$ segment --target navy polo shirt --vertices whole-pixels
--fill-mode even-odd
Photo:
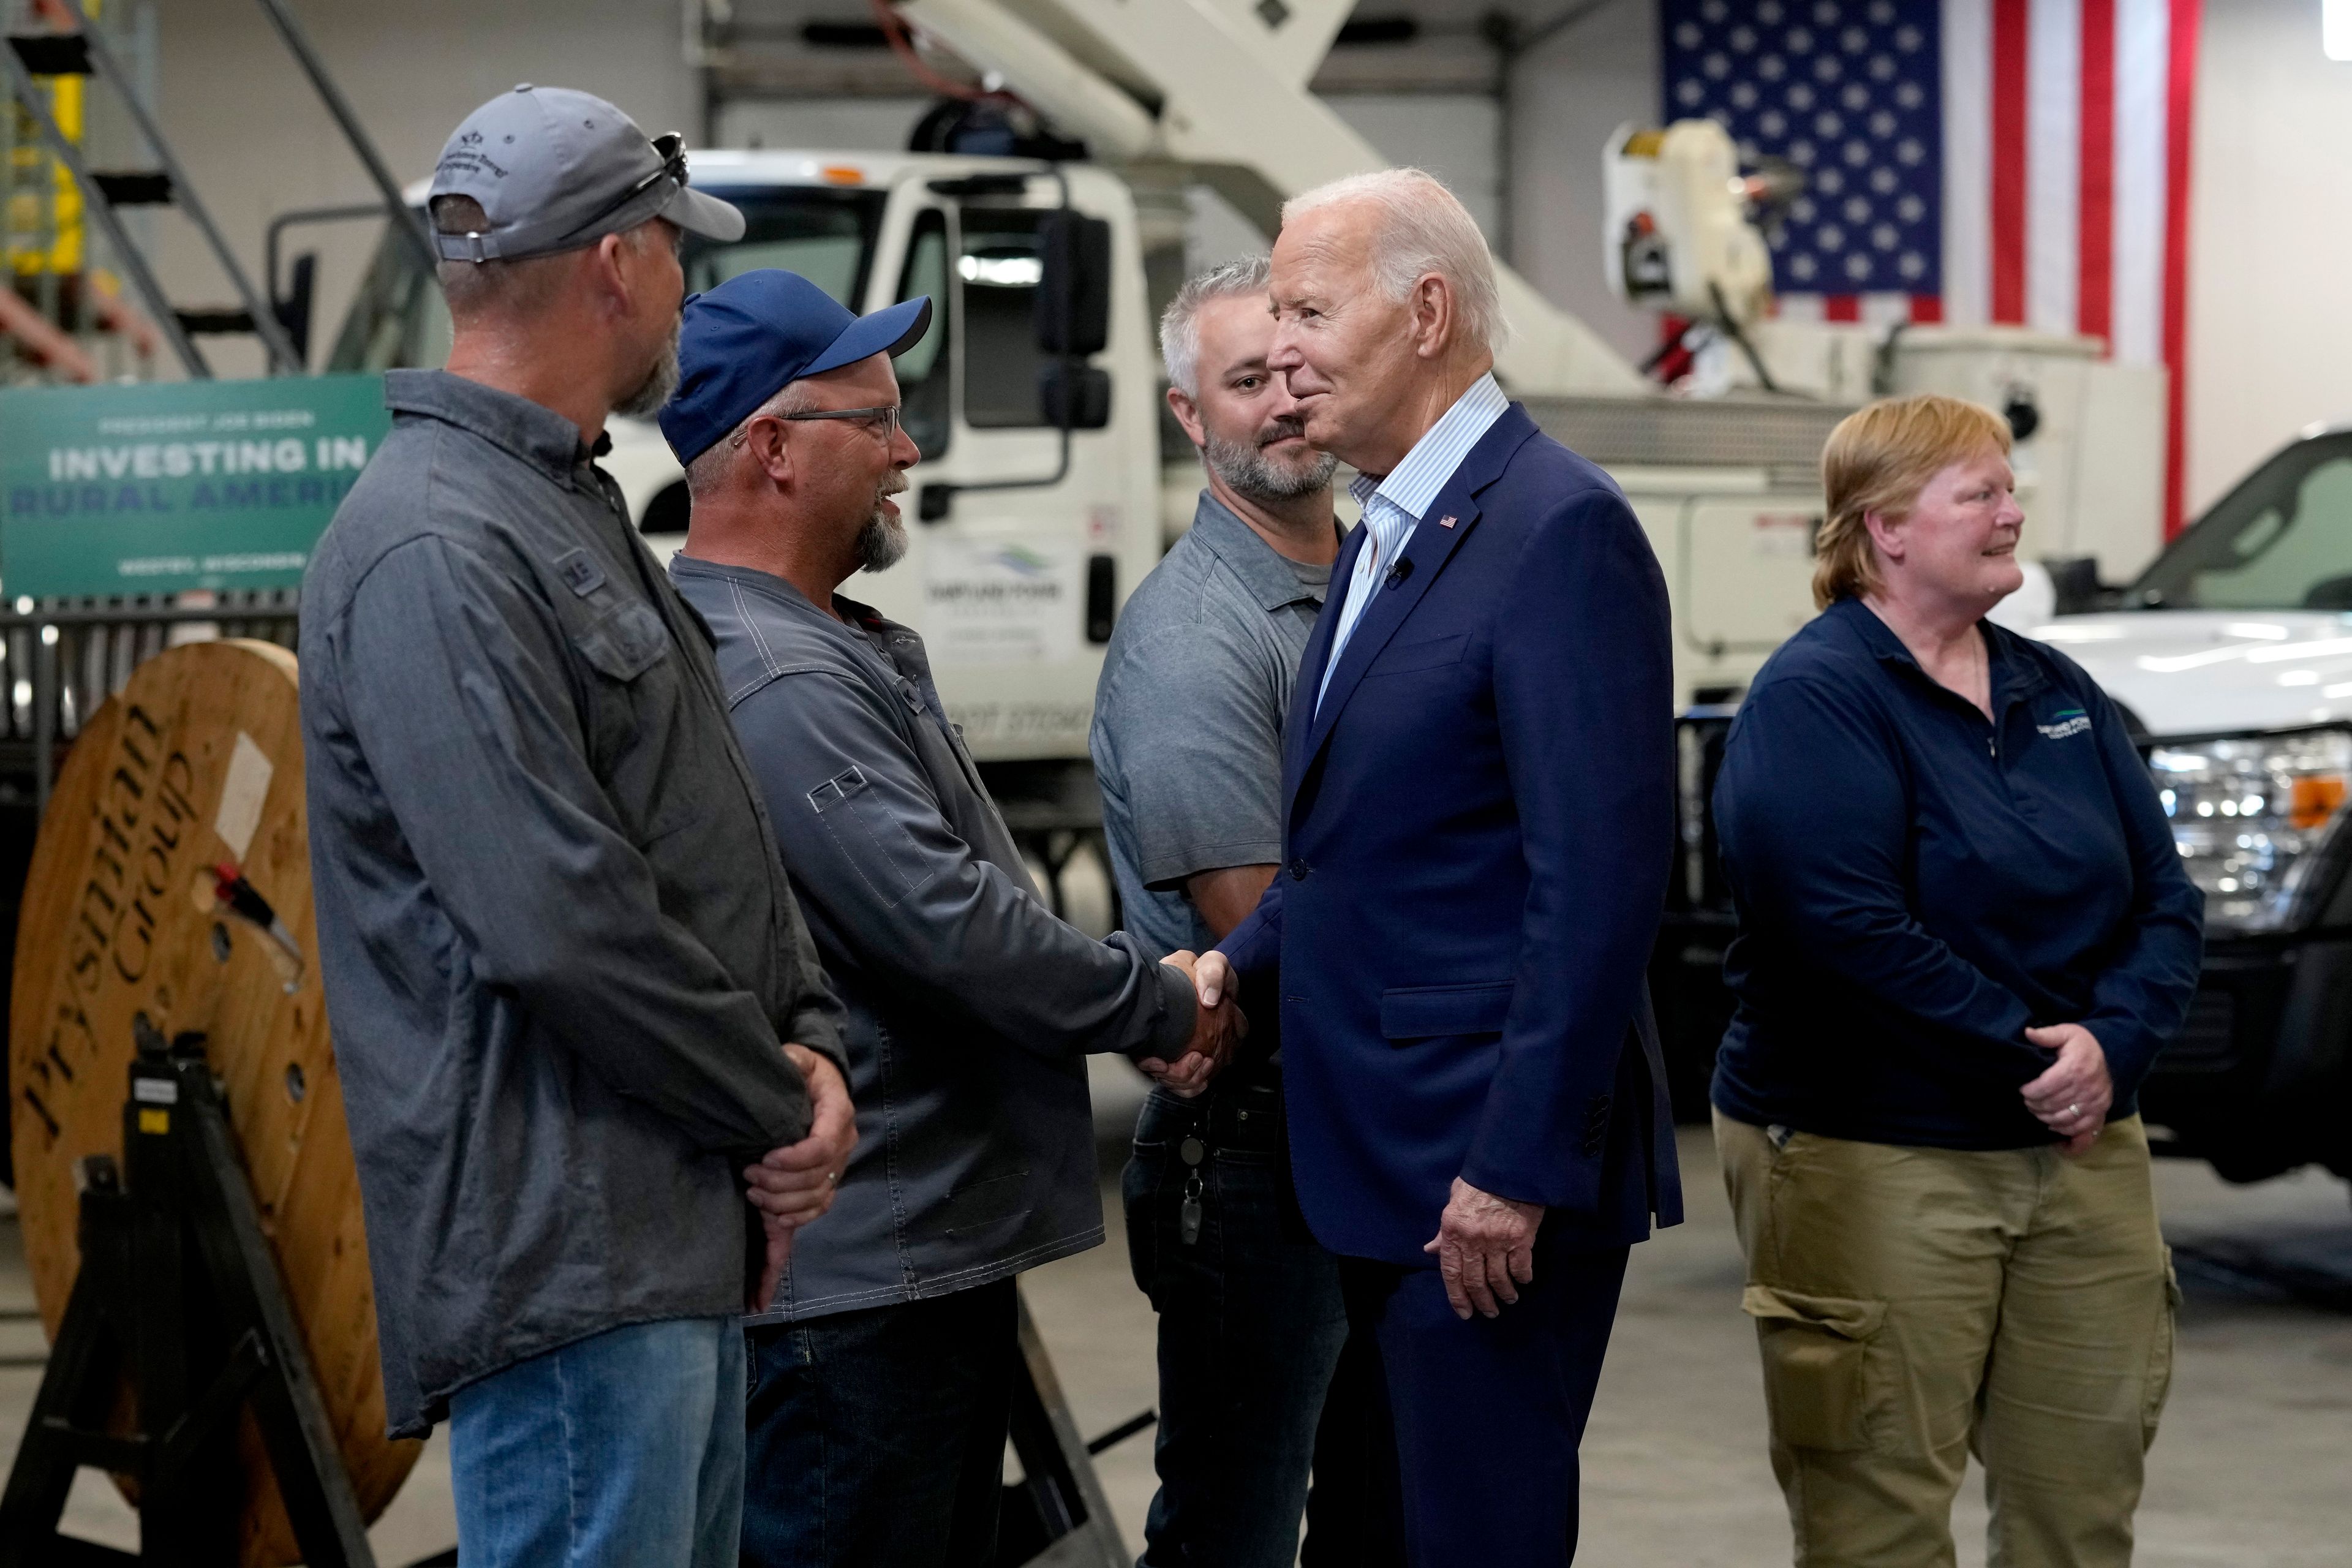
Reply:
[[[1781,647],[1760,671],[1731,729],[1713,801],[1723,858],[1739,923],[1724,967],[1738,1005],[1719,1055],[1712,1099],[1727,1116],[1846,1139],[1968,1149],[2017,1148],[2055,1141],[2017,1093],[2055,1058],[2023,1037],[2026,1026],[2077,1021],[2099,1038],[2116,1087],[2112,1119],[2134,1112],[2137,1088],[2159,1047],[2179,1029],[2198,980],[2203,899],[2183,869],[2153,784],[2118,710],[2086,673],[2059,651],[1986,622],[1993,719],[1933,680],[1867,605],[1851,598],[1835,604]]]

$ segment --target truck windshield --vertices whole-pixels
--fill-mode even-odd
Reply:
[[[713,189],[711,193],[737,205],[746,216],[746,233],[739,242],[721,246],[689,236],[683,255],[688,292],[700,291],[748,269],[774,267],[799,272],[854,310],[863,300],[886,198],[880,191],[767,187],[754,190]],[[404,367],[436,367],[446,362],[452,331],[443,295],[425,272],[413,247],[388,232],[378,247],[330,356],[330,370],[374,371]]]
[[[2148,608],[2352,611],[2352,431],[2297,442],[2271,458],[2227,495],[2152,563],[2124,596],[2126,605]]]

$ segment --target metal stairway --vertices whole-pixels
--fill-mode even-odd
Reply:
[[[306,371],[306,312],[299,309],[310,281],[299,263],[291,297],[281,301],[256,287],[200,198],[116,47],[79,0],[34,0],[33,15],[51,24],[48,30],[10,34],[0,55],[13,96],[47,149],[71,175],[91,224],[104,239],[157,331],[190,378],[210,378],[214,371],[194,340],[203,335],[251,333],[260,339],[271,374],[300,374]],[[198,228],[236,293],[237,304],[224,308],[185,308],[173,306],[122,217],[122,208],[171,205]],[[104,81],[122,106],[152,159],[154,168],[101,172],[90,167],[83,148],[57,120],[39,78]],[[282,0],[257,0],[372,180],[395,228],[409,233],[429,259],[431,249],[421,226],[402,202],[396,182]]]

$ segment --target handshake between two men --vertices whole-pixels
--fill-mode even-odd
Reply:
[[[855,1109],[845,1082],[833,1061],[798,1044],[788,1044],[782,1048],[807,1080],[812,1110],[811,1131],[799,1142],[772,1151],[742,1171],[748,1199],[760,1215],[767,1239],[764,1267],[752,1300],[753,1310],[763,1311],[771,1307],[798,1230],[824,1215],[831,1208],[857,1138]],[[1249,1031],[1222,956],[1215,953],[1203,974],[1198,954],[1182,950],[1162,961],[1191,981],[1196,994],[1195,1022],[1186,1050],[1172,1062],[1157,1057],[1142,1059],[1138,1066],[1159,1085],[1185,1099],[1200,1095]]]
[[[1187,1100],[1200,1094],[1232,1056],[1236,1045],[1248,1035],[1248,1023],[1234,996],[1223,956],[1213,952],[1205,959],[1190,951],[1178,951],[1161,962],[1181,973],[1193,984],[1197,1006],[1194,1028],[1186,1051],[1172,1063],[1159,1058],[1143,1058],[1137,1065],[1160,1086]]]

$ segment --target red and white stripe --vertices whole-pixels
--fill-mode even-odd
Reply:
[[[2007,323],[2102,338],[2120,363],[2165,366],[2169,371],[2166,509],[2168,533],[2181,524],[2189,143],[2201,0],[1943,0],[1944,243],[1942,295],[1785,296],[1780,314],[1835,321]]]
[[[2116,361],[2169,370],[2167,528],[2179,523],[2189,139],[2200,0],[1947,0],[1944,6],[1945,236],[1943,320],[2016,324],[2102,337]]]

